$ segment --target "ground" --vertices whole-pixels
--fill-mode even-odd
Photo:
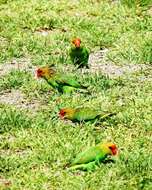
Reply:
[[[151,149],[152,145],[152,116],[151,112],[152,104],[151,94],[152,90],[152,10],[151,0],[137,1],[112,1],[108,0],[100,1],[94,0],[72,1],[62,0],[58,1],[36,0],[0,0],[0,7],[0,121],[0,189],[20,190],[73,190],[131,190],[142,189],[147,190],[152,189],[151,169],[152,161]],[[119,154],[111,159],[115,162],[102,163],[94,172],[84,172],[80,171],[72,172],[68,171],[66,167],[78,153],[95,144],[107,141],[113,142],[118,146]],[[89,87],[91,95],[75,92],[70,96],[57,94],[44,80],[37,80],[34,75],[37,67],[51,63],[66,73],[73,73],[78,80]],[[58,111],[60,107],[73,107],[86,106],[116,113],[116,115],[98,125],[87,123],[76,124],[62,121],[58,118]],[[89,69],[76,70],[72,65],[68,55],[73,37],[80,37],[83,44],[90,50]]]

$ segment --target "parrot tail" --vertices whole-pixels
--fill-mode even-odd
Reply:
[[[85,171],[91,171],[95,170],[97,166],[96,165],[94,160],[93,162],[92,162],[85,164],[81,164],[72,166],[69,168],[67,169],[70,171],[80,170]]]
[[[84,94],[91,95],[92,93],[86,88],[82,88],[78,90],[79,92]]]
[[[103,114],[103,113],[100,115],[99,116],[100,120],[103,120],[109,117],[111,117],[115,115],[116,115],[115,111],[114,113],[109,113]]]

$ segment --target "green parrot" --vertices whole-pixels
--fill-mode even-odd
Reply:
[[[72,108],[64,108],[60,109],[59,113],[59,117],[62,119],[66,119],[70,120],[74,122],[91,121],[95,121],[97,119],[101,120],[100,121],[105,119],[111,116],[117,114],[115,113],[101,113],[101,111],[95,110],[91,108],[87,107],[81,107],[79,108],[74,109]]]
[[[85,47],[81,46],[81,40],[78,38],[77,38],[72,41],[72,42],[74,46],[75,47],[71,47],[70,52],[70,56],[71,60],[74,64],[75,65],[79,67],[77,68],[81,68],[84,67],[89,68],[88,64],[89,54],[89,50]]]
[[[100,163],[106,159],[108,155],[116,155],[118,151],[116,145],[110,142],[106,143],[102,143],[98,144],[95,146],[91,147],[83,152],[78,154],[74,160],[72,162],[69,169],[72,170],[86,170],[88,171],[96,169],[96,167],[98,167]]]
[[[56,72],[53,68],[48,66],[43,66],[45,67],[38,68],[36,72],[38,78],[44,78],[47,82],[49,84],[55,89],[56,89],[60,92],[62,93],[66,93],[68,94],[72,92],[77,89],[85,89],[86,91],[87,87],[80,84],[76,79],[71,77],[72,76],[68,76],[63,73]]]

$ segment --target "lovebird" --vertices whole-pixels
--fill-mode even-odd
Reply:
[[[59,113],[59,117],[62,119],[66,119],[70,120],[74,122],[91,121],[100,120],[100,121],[105,119],[116,114],[117,113],[101,113],[101,111],[95,110],[89,107],[80,107],[75,109],[73,108],[64,108],[60,109]]]
[[[72,44],[75,46],[71,47],[70,51],[70,55],[71,61],[74,62],[72,63],[78,67],[76,68],[80,68],[84,67],[89,68],[88,64],[89,54],[89,50],[85,47],[81,46],[81,39],[79,38],[75,38],[77,39],[72,40]]]
[[[93,170],[103,161],[109,156],[107,155],[111,155],[113,156],[117,154],[118,150],[115,144],[111,143],[112,142],[109,142],[105,143],[101,143],[91,147],[83,152],[78,154],[75,159],[74,159],[70,165],[70,170],[77,170],[77,169],[81,170],[85,170],[90,171],[88,170]]]
[[[79,83],[76,79],[70,76],[66,75],[63,73],[58,72],[55,70],[50,66],[45,66],[40,68],[39,67],[36,71],[36,74],[38,78],[44,78],[47,82],[49,84],[55,89],[62,93],[67,93],[67,94],[72,92],[77,89],[87,89],[87,86],[84,86]]]

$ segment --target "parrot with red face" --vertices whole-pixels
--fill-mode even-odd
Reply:
[[[51,67],[49,66],[46,66],[39,68],[36,70],[36,74],[38,78],[44,78],[47,82],[49,84],[55,89],[62,93],[67,93],[67,94],[72,92],[77,89],[87,89],[87,87],[80,84],[76,79],[69,75],[67,75],[64,73],[58,72]]]
[[[117,113],[101,113],[101,111],[95,110],[91,108],[87,107],[81,107],[79,108],[75,108],[77,109],[71,108],[64,108],[60,109],[59,113],[59,117],[62,119],[66,119],[70,120],[74,122],[91,121],[100,120],[100,121],[105,119],[116,114]]]
[[[93,170],[110,155],[113,156],[117,154],[118,150],[115,144],[111,143],[112,142],[109,142],[105,143],[100,143],[95,146],[93,146],[83,152],[78,154],[74,160],[72,162],[69,169],[72,170],[84,170],[89,171]]]
[[[76,67],[77,65],[77,68],[81,68],[84,67],[89,68],[88,64],[89,54],[89,50],[85,47],[81,45],[81,39],[79,38],[75,38],[77,39],[72,40],[73,47],[71,47],[70,52],[70,56],[71,60]]]

